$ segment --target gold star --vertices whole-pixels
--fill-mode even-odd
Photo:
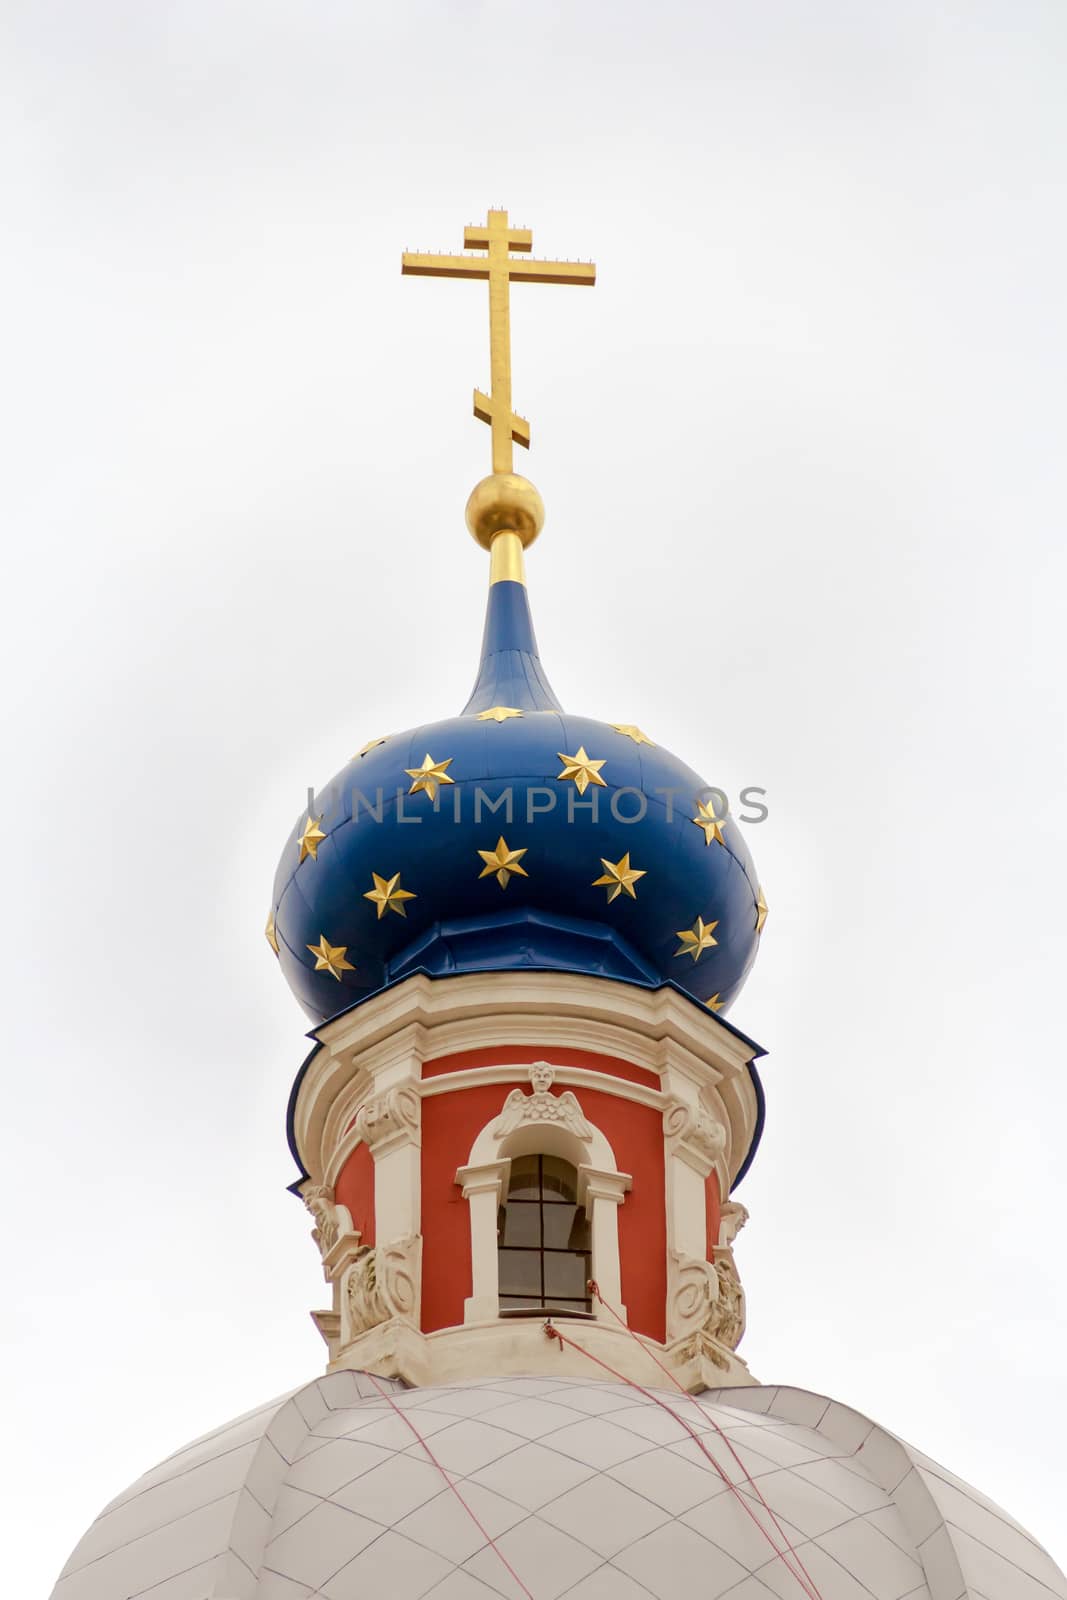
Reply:
[[[610,724],[612,728],[621,735],[631,738],[636,745],[644,744],[654,748],[654,744],[640,728],[632,724]]]
[[[492,720],[498,723],[511,718],[523,716],[523,712],[519,709],[498,705],[487,709],[477,714],[477,720],[487,721]]]
[[[268,942],[277,957],[279,953],[279,942],[277,937],[274,914],[272,910],[268,916],[264,932]]]
[[[701,802],[697,801],[697,807],[698,815],[690,819],[693,824],[704,830],[705,844],[709,847],[713,839],[724,846],[725,842],[722,829],[725,818],[719,818],[715,813],[713,801]]]
[[[367,742],[356,754],[352,759],[362,758],[373,749],[387,742],[384,737],[373,739]]]
[[[329,944],[324,935],[320,935],[320,941],[317,946],[309,944],[305,947],[316,957],[315,971],[328,971],[340,983],[342,972],[356,970],[346,959],[347,946],[335,947]]]
[[[428,794],[431,801],[435,800],[439,785],[452,785],[455,780],[447,775],[446,770],[453,758],[449,758],[441,762],[434,762],[431,755],[427,753],[420,767],[415,769],[405,769],[408,775],[412,777],[413,781],[408,792],[412,794],[424,790]]]
[[[603,886],[608,889],[607,900],[610,905],[622,892],[635,899],[637,897],[633,884],[647,873],[643,869],[631,869],[629,853],[625,853],[616,864],[601,857],[604,875],[593,881],[593,886]]]
[[[362,896],[377,905],[377,916],[379,921],[388,909],[406,917],[406,912],[403,902],[416,897],[415,893],[399,887],[401,874],[398,873],[387,879],[372,871],[373,888]]]
[[[309,855],[317,861],[317,851],[319,844],[327,837],[318,824],[322,819],[315,820],[309,815],[306,820],[302,834],[298,840],[299,850],[299,860],[301,864]]]
[[[479,876],[479,880],[494,875],[502,889],[507,887],[510,875],[519,875],[527,877],[528,873],[518,863],[527,852],[526,847],[513,851],[507,845],[504,837],[500,836],[493,851],[478,850],[478,853],[485,865]]]
[[[690,954],[695,964],[705,950],[717,945],[717,941],[713,936],[713,931],[718,925],[718,921],[706,924],[699,915],[691,929],[681,930],[676,933],[681,945],[674,953],[675,957]]]
[[[599,775],[606,759],[592,760],[588,755],[583,746],[579,746],[578,752],[573,757],[558,751],[559,759],[565,763],[563,771],[557,775],[557,781],[573,781],[579,793],[583,794],[590,784],[606,787],[605,780]]]
[[[718,992],[705,1002],[707,1007],[714,1013],[717,1013],[723,1009],[724,1003],[721,999]]]
[[[763,893],[762,886],[759,886],[756,904],[757,917],[756,924],[756,929],[757,935],[761,934],[767,919],[768,913],[768,907]]]

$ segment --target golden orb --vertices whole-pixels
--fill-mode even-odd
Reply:
[[[538,490],[524,477],[510,473],[494,473],[477,484],[466,503],[466,521],[471,534],[484,549],[490,549],[494,536],[503,531],[514,532],[524,548],[532,544],[544,523],[544,505]]]

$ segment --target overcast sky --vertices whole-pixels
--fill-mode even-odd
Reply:
[[[767,1137],[739,1196],[752,1212],[737,1253],[750,1307],[744,1354],[759,1379],[811,1387],[867,1412],[997,1499],[1066,1562],[1067,1278],[1064,1269],[1064,452],[1067,14],[1057,0],[477,3],[257,0],[10,0],[3,19],[4,614],[5,1000],[5,1563],[10,1594],[41,1596],[103,1502],[187,1439],[318,1373],[326,1353],[306,1313],[326,1295],[284,1140],[285,1098],[307,1042],[262,933],[276,860],[309,784],[320,787],[367,738],[459,710],[473,682],[487,569],[462,523],[466,493],[489,468],[488,430],[470,418],[471,387],[489,385],[484,287],[399,277],[402,247],[453,250],[489,205],[508,206],[542,254],[596,259],[596,290],[514,290],[515,404],[534,427],[528,466],[549,512],[528,572],[544,662],[568,709],[640,725],[729,793],[762,784],[771,815],[746,831],[771,907],[759,962],[731,1018],[766,1046]]]

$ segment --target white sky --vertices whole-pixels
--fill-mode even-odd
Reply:
[[[726,790],[766,786],[771,818],[746,831],[772,906],[761,958],[732,1019],[767,1045],[768,1133],[742,1197],[753,1217],[738,1247],[751,1324],[743,1350],[758,1377],[821,1390],[872,1414],[1001,1502],[1067,1563],[1063,1521],[1067,1378],[1063,1149],[1064,448],[1067,12],[1053,2],[541,3],[15,2],[3,19],[4,527],[5,1068],[5,1561],[8,1593],[40,1596],[102,1503],[183,1441],[321,1370],[325,1352],[306,1315],[325,1295],[284,1141],[285,1095],[306,1049],[302,1022],[261,935],[276,858],[309,784],[322,785],[368,737],[460,709],[473,679],[487,572],[462,523],[465,495],[488,467],[488,431],[469,417],[471,388],[489,380],[483,287],[400,279],[401,248],[453,249],[492,203],[534,228],[537,252],[597,259],[596,290],[515,289],[516,402],[535,430],[528,468],[549,508],[529,573],[543,659],[570,710],[638,722]]]

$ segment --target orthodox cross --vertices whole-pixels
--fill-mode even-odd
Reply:
[[[591,286],[595,283],[595,266],[591,263],[522,259],[522,255],[532,250],[532,231],[509,227],[507,210],[488,210],[486,224],[464,228],[464,250],[486,250],[487,256],[402,253],[402,274],[489,280],[491,394],[474,391],[474,415],[491,426],[493,473],[513,472],[513,442],[529,448],[530,431],[528,422],[512,411],[509,290],[511,282],[558,283]]]

